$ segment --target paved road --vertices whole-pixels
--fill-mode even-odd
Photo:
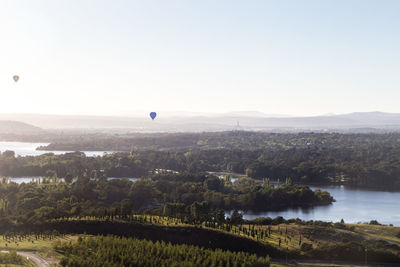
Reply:
[[[23,252],[21,251],[16,253],[19,255],[25,257],[34,262],[37,266],[42,267],[50,267],[51,265],[44,259],[38,255],[34,253],[30,252]]]

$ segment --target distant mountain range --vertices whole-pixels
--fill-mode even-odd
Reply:
[[[41,128],[25,123],[17,121],[1,120],[0,121],[0,134],[36,134],[44,132]]]
[[[21,132],[29,130],[39,132],[40,128],[67,131],[73,130],[100,131],[98,130],[109,131],[112,129],[121,131],[156,132],[207,131],[242,130],[275,131],[354,131],[358,132],[373,131],[400,131],[400,113],[368,112],[360,112],[338,115],[329,115],[302,117],[293,117],[282,115],[269,115],[255,111],[243,111],[241,112],[231,112],[223,114],[209,114],[205,113],[180,116],[177,114],[167,114],[159,113],[156,119],[152,121],[147,113],[140,117],[89,116],[53,115],[29,114],[0,114],[0,120],[4,120],[0,130],[12,132],[13,130]]]

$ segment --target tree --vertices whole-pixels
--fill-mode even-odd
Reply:
[[[223,187],[223,183],[222,183],[221,179],[215,176],[209,176],[204,182],[205,188],[209,190],[218,191]]]
[[[203,201],[204,202],[197,202],[193,203],[190,207],[190,212],[192,219],[199,222],[210,221],[212,216],[211,215],[211,211],[210,206],[207,202]]]
[[[122,216],[126,217],[132,213],[132,207],[133,207],[131,202],[130,199],[125,199],[121,201],[120,207],[120,211]]]
[[[221,223],[220,224],[225,222],[225,212],[222,210],[221,209],[217,209],[215,212],[215,220],[217,223]]]
[[[138,210],[138,209],[142,208],[147,204],[151,204],[158,193],[158,191],[151,182],[147,181],[138,181],[134,183],[133,183],[131,187],[130,194],[134,209]]]
[[[235,209],[231,215],[230,218],[230,223],[234,225],[237,225],[242,223],[243,221],[243,216],[242,214],[238,212],[239,211]]]
[[[3,152],[2,155],[7,158],[14,158],[15,156],[15,152],[10,150],[7,150]]]
[[[73,176],[69,173],[66,174],[64,179],[66,183],[71,184],[73,180]]]

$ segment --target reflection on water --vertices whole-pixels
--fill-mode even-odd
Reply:
[[[0,151],[3,152],[7,150],[9,150],[14,151],[16,156],[34,156],[41,155],[47,153],[53,153],[57,155],[66,153],[70,152],[74,152],[72,151],[50,151],[36,150],[37,147],[41,146],[45,146],[49,144],[50,143],[42,143],[22,142],[0,142]],[[95,156],[101,156],[105,153],[111,153],[113,152],[101,151],[82,151],[84,152],[86,156],[90,157]]]
[[[11,178],[11,177],[7,179],[10,182],[14,182],[18,184],[24,183],[28,183],[33,182],[37,183],[37,182],[42,180],[42,177],[25,177]],[[61,181],[63,181],[63,178],[57,178]]]
[[[140,178],[129,177],[125,178],[112,177],[110,177],[106,179],[110,180],[119,179],[127,179],[132,182],[134,182],[140,179]]]
[[[400,202],[400,192],[393,192],[373,191],[349,188],[344,186],[329,186],[327,187],[310,187],[313,189],[320,189],[328,191],[337,200],[332,205],[309,208],[288,209],[283,211],[276,211],[257,213],[249,211],[244,213],[244,218],[249,219],[253,219],[259,217],[271,217],[282,216],[287,219],[290,218],[299,218],[305,220],[317,220],[338,222],[343,218],[345,222],[353,223],[358,222],[368,222],[375,219],[381,223],[400,226],[400,213],[398,213],[398,206]],[[0,151],[13,150],[17,156],[33,156],[51,152],[57,154],[61,154],[72,151],[37,151],[36,148],[40,146],[47,145],[47,143],[4,142],[0,142]],[[36,182],[42,177],[22,177],[20,178],[9,178],[9,180],[18,183],[23,183]],[[101,151],[83,151],[88,156],[97,156],[102,155],[107,152]],[[132,181],[136,181],[138,178],[127,178]],[[232,182],[237,181],[233,177]]]
[[[312,208],[303,208],[289,209],[281,211],[276,211],[256,213],[249,211],[244,213],[244,219],[253,219],[259,217],[272,217],[281,216],[287,219],[292,218],[299,218],[303,220],[316,220],[338,222],[343,218],[345,222],[351,223],[362,222],[368,222],[371,220],[376,220],[381,223],[400,226],[400,215],[398,212],[398,206],[400,202],[400,192],[396,192],[374,191],[349,188],[345,186],[329,186],[325,187],[311,187],[312,190],[319,189],[328,191],[336,200],[333,204],[326,206],[320,206]]]
[[[32,182],[36,183],[38,182],[42,182],[43,178],[44,177],[38,176],[36,177],[13,177],[7,178],[9,182],[14,182],[18,184],[26,183],[30,183]],[[139,178],[129,177],[125,178],[109,177],[108,180],[121,179],[127,179],[132,182],[134,182],[141,178]],[[63,182],[64,180],[64,178],[58,178],[58,181]]]

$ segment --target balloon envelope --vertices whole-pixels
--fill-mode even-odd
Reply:
[[[151,112],[150,115],[151,119],[154,120],[157,115],[156,112]]]
[[[14,75],[13,78],[16,83],[19,79],[19,76],[18,75]]]

